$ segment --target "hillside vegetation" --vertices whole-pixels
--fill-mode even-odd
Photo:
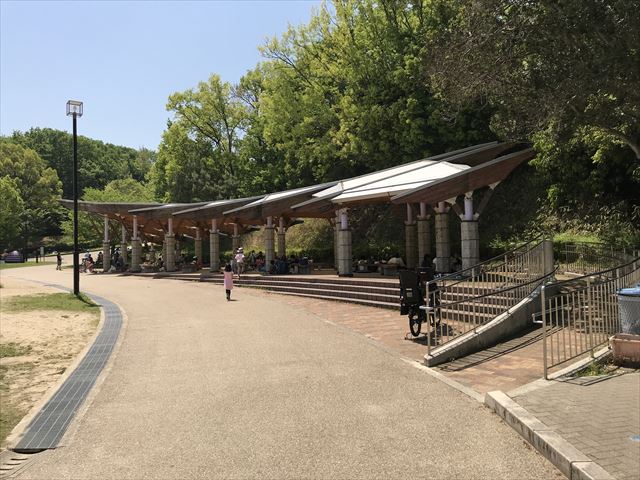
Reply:
[[[83,138],[80,150],[84,198],[189,202],[260,194],[355,176],[474,144],[495,140],[528,142],[539,155],[498,186],[480,222],[483,253],[489,254],[492,246],[542,233],[640,246],[640,68],[640,0],[579,1],[445,0],[342,0],[320,6],[308,24],[290,27],[283,36],[266,41],[260,48],[264,59],[235,83],[225,82],[215,73],[188,90],[171,94],[166,105],[170,118],[156,152],[138,151]],[[401,215],[390,207],[356,208],[352,213],[356,254],[381,254],[401,247],[404,230]],[[47,129],[35,129],[3,139],[35,151],[61,180],[63,193],[68,196],[70,145],[68,134]],[[288,245],[293,248],[326,250],[331,234],[326,221],[316,221],[292,228]],[[452,215],[452,236],[460,235],[458,225]],[[0,185],[11,196],[9,181]],[[86,242],[97,234],[86,231]],[[256,234],[244,243],[256,243]]]

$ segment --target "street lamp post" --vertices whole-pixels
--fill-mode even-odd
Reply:
[[[78,172],[77,149],[77,118],[82,116],[83,112],[83,103],[78,101],[69,100],[66,105],[66,110],[67,116],[73,116],[73,199],[74,203],[73,216],[73,237],[74,241],[73,258],[73,266],[74,270],[73,279],[73,290],[75,296],[79,295],[79,262],[78,239],[78,186],[77,182]]]

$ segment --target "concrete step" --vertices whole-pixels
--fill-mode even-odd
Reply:
[[[399,294],[371,293],[367,291],[346,291],[331,289],[318,288],[318,286],[310,284],[306,285],[287,284],[285,285],[277,285],[264,282],[258,283],[245,283],[244,280],[234,280],[234,286],[256,288],[282,293],[286,293],[307,294],[314,297],[331,299],[338,298],[342,299],[343,301],[358,300],[377,303],[389,304],[395,308],[399,308]],[[222,278],[208,279],[208,281],[218,284],[223,284]]]
[[[324,282],[320,283],[310,282],[290,282],[285,279],[256,280],[252,278],[233,279],[235,284],[246,286],[254,286],[262,288],[271,287],[279,287],[306,286],[311,288],[349,292],[390,295],[400,298],[400,288],[395,288],[372,286],[353,284],[340,284]],[[204,281],[221,281],[221,279],[208,279]]]

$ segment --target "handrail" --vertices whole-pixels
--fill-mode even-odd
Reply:
[[[471,300],[467,299],[453,302],[449,302],[445,304],[440,303],[438,308],[449,307],[461,304],[467,303],[472,300],[473,301],[488,297],[495,296],[498,294],[506,293],[529,285],[537,282],[539,283],[543,281],[547,278],[551,276],[555,271],[551,273],[546,274],[528,282],[510,287],[475,296]],[[430,293],[438,292],[438,290]]]
[[[624,264],[604,270],[596,272],[590,273],[577,277],[557,282],[554,283],[554,285],[559,286],[568,285],[566,284],[576,283],[582,280],[586,280],[588,278],[602,276],[606,273],[615,271],[626,267],[631,266],[640,259],[639,257]]]
[[[430,286],[435,284],[436,288],[430,291],[429,286],[426,302],[433,318],[439,321],[432,327],[431,322],[427,322],[427,350],[430,355],[432,345],[437,346],[443,345],[501,315],[528,296],[546,280],[554,275],[556,270],[546,272],[545,249],[545,241],[540,241],[534,245],[529,242],[507,255],[506,261],[485,270],[474,267],[476,271],[469,278],[452,283],[447,283],[447,277],[442,277],[426,283]],[[446,295],[451,297],[447,299],[441,298]]]
[[[543,331],[543,365],[544,379],[548,378],[548,371],[582,355],[590,354],[592,358],[597,347],[606,343],[611,335],[620,332],[620,323],[617,293],[620,288],[630,285],[640,280],[640,256],[637,256],[628,262],[599,272],[587,274],[580,277],[556,283],[554,287],[576,284],[586,281],[586,285],[582,285],[570,291],[560,292],[547,297],[544,286],[541,291],[541,309],[540,315]],[[558,331],[548,330],[552,325],[558,327]]]
[[[456,277],[461,276],[465,272],[472,272],[482,266],[494,261],[499,260],[504,264],[504,258],[508,255],[514,253],[518,250],[522,249],[528,245],[534,242],[538,242],[542,237],[542,235],[539,235],[519,246],[500,254],[493,257],[489,259],[462,270],[438,277],[438,281],[447,280]]]

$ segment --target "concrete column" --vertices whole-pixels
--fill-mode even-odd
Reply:
[[[432,253],[430,223],[430,215],[426,214],[426,204],[422,203],[421,206],[421,213],[417,221],[417,232],[418,254],[418,260],[420,264],[426,254],[432,255]],[[424,210],[422,205],[425,205]]]
[[[449,226],[449,221],[448,214],[449,208],[444,202],[440,202],[436,212],[435,222],[436,250],[436,256],[435,260],[436,264],[436,271],[439,273],[448,273],[450,270],[450,249]]]
[[[110,264],[111,258],[110,253],[110,243],[109,241],[105,241],[104,243],[103,241],[103,271],[106,272],[110,269],[111,263]]]
[[[123,226],[121,226],[121,233],[122,235],[120,249],[123,264],[126,265],[128,260],[127,255],[127,251],[126,232],[127,234],[126,229],[123,224]]]
[[[130,267],[131,272],[140,272],[141,268],[140,263],[141,265],[141,240],[137,238],[133,238],[131,241],[132,248],[131,269]]]
[[[465,193],[464,204],[464,212],[460,215],[461,225],[461,250],[462,270],[470,268],[479,263],[479,239],[477,215],[474,214],[473,197],[473,191]]]
[[[150,248],[149,255],[149,262],[151,263],[155,263],[156,259],[156,253],[155,248],[153,244],[152,243]]]
[[[202,241],[200,228],[196,228],[196,237],[194,241],[194,247],[196,259],[197,264],[202,265],[202,259],[203,261],[202,255],[203,251],[202,246]]]
[[[280,216],[279,223],[277,249],[277,256],[281,257],[286,254],[286,232],[284,224],[284,219]]]
[[[419,265],[417,245],[417,229],[416,224],[413,218],[413,212],[410,204],[406,204],[407,214],[407,219],[405,222],[405,255],[407,268],[417,268]]]
[[[339,242],[338,238],[339,230],[339,214],[336,210],[336,216],[335,221],[333,226],[334,240],[334,267],[337,272],[339,270],[338,265],[339,250],[338,246]]]
[[[215,219],[211,219],[210,242],[210,272],[219,272],[220,268],[219,253],[219,233],[217,227],[217,222]]]
[[[353,276],[352,241],[351,231],[348,225],[348,219],[347,210],[343,209],[340,214],[340,222],[338,225],[339,229],[338,234],[338,276]]]
[[[474,220],[463,220],[461,223],[461,248],[462,270],[470,268],[479,263],[479,244],[478,221]]]
[[[110,269],[110,252],[109,229],[109,219],[105,214],[104,219],[104,227],[103,250],[103,271],[106,272]]]
[[[164,256],[165,271],[172,272],[176,270],[175,261],[175,237],[172,232],[165,235],[165,258]]]
[[[545,275],[549,274],[553,272],[555,268],[554,261],[553,246],[553,242],[550,240],[544,240],[543,243],[544,268],[544,273]]]
[[[233,230],[232,241],[232,254],[235,254],[240,245],[239,244],[238,224],[234,224]]]
[[[275,260],[274,241],[274,227],[272,221],[272,217],[268,217],[267,220],[264,231],[265,255],[265,266],[266,272],[268,272],[271,264],[271,260]]]

